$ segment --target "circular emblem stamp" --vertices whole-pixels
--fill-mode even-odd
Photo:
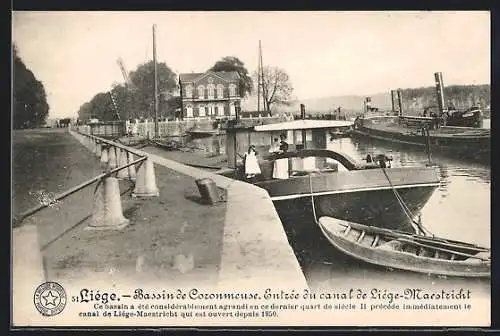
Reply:
[[[65,308],[67,300],[67,296],[65,291],[63,287],[59,284],[55,282],[46,282],[37,287],[34,296],[34,302],[35,306],[40,313],[44,316],[54,316],[58,314]]]

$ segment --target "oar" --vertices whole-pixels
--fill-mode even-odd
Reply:
[[[368,226],[374,231],[381,231],[393,237],[402,237],[412,239],[419,241],[423,243],[446,246],[446,247],[457,248],[476,251],[481,252],[486,252],[490,251],[490,249],[462,242],[454,241],[449,241],[445,239],[437,238],[424,237],[417,235],[403,233],[396,231],[392,231],[387,229],[377,228],[372,226]],[[357,228],[362,228],[358,226]]]
[[[397,240],[421,247],[425,247],[440,251],[449,253],[457,255],[465,256],[466,257],[478,259],[482,261],[488,261],[491,259],[486,259],[479,256],[469,254],[442,248],[433,246],[431,247],[425,244],[423,244],[403,238],[398,238]]]

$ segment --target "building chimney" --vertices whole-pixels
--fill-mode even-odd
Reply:
[[[301,115],[301,119],[304,120],[306,119],[305,105],[304,104],[300,104]]]
[[[403,116],[403,107],[402,90],[400,89],[397,90],[397,94],[399,109],[399,116]]]
[[[391,101],[392,111],[394,115],[396,111],[396,103],[397,97],[396,92],[395,90],[391,90]]]
[[[441,72],[438,72],[434,73],[436,88],[437,97],[439,110],[440,114],[444,114],[443,113],[445,109],[444,100],[444,87],[443,83],[442,74]]]

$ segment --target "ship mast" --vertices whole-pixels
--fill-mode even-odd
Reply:
[[[258,68],[257,73],[258,71],[258,91],[257,95],[258,103],[257,101],[258,109],[259,114],[260,112],[260,103],[261,93],[262,95],[262,99],[263,111],[267,113],[267,106],[265,97],[266,97],[264,79],[263,63],[262,52],[261,42],[259,39],[259,51]]]
[[[259,51],[260,61],[261,81],[262,88],[263,102],[263,106],[264,112],[268,112],[268,108],[266,99],[267,95],[267,89],[265,85],[264,78],[263,60],[262,53],[262,49],[260,41],[259,42]]]
[[[257,72],[258,76],[257,91],[257,111],[260,115],[260,105],[261,79],[261,74],[260,70],[261,66],[260,50],[261,42],[259,39],[259,50],[258,67]]]
[[[156,25],[153,25],[153,50],[154,72],[154,106],[155,124],[154,135],[156,140],[158,137],[158,111],[159,107],[158,96],[158,89],[157,68],[156,47]]]

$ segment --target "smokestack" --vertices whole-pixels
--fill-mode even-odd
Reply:
[[[399,109],[399,116],[403,116],[403,107],[402,90],[400,89],[397,90],[397,94]]]
[[[444,94],[444,87],[443,83],[442,74],[441,72],[438,72],[434,73],[436,88],[438,104],[439,110],[441,115],[443,113],[445,109]]]
[[[301,119],[304,120],[306,119],[305,105],[304,104],[300,104],[301,115]]]
[[[393,115],[396,111],[396,92],[395,90],[391,90],[391,103]]]

